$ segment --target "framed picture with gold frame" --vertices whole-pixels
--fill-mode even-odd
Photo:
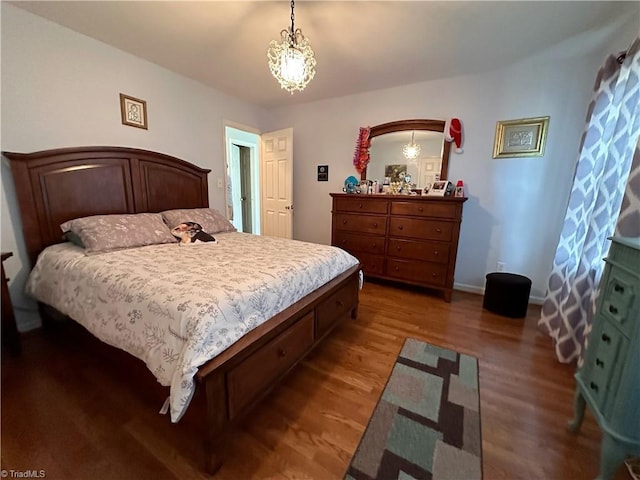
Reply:
[[[532,157],[543,156],[544,152],[549,121],[549,116],[543,117],[529,118],[497,122],[494,143],[493,158],[522,157]]]
[[[147,106],[146,101],[120,93],[121,118],[122,124],[143,129],[148,129],[147,118]]]

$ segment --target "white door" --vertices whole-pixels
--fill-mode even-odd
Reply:
[[[261,176],[262,180],[262,212],[261,219],[263,235],[292,239],[293,204],[292,200],[293,128],[286,129],[262,134]]]

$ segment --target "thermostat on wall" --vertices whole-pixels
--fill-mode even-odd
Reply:
[[[328,165],[319,165],[317,168],[317,181],[328,181]]]

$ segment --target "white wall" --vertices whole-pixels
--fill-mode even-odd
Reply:
[[[481,74],[405,86],[273,110],[268,129],[294,126],[294,238],[321,243],[330,243],[331,201],[329,193],[340,191],[347,175],[356,175],[352,160],[359,127],[408,118],[460,118],[463,124],[464,154],[451,153],[449,180],[464,179],[469,198],[464,207],[455,279],[457,288],[480,292],[484,287],[486,273],[496,270],[496,261],[506,262],[507,271],[523,274],[532,279],[532,302],[542,300],[561,228],[572,181],[581,136],[597,70],[604,58],[589,42],[581,39],[560,46],[505,69]],[[551,116],[545,156],[534,158],[492,159],[496,121],[539,116]],[[626,48],[633,38],[628,25],[637,22],[637,18],[627,23],[624,29],[607,28],[605,33],[616,32],[617,36],[608,45],[620,44],[619,49]],[[316,182],[316,167],[321,164],[329,164],[330,182]],[[604,32],[598,31],[592,34],[601,38]]]
[[[259,127],[265,111],[148,62],[2,2],[1,6],[2,50],[1,146],[3,151],[29,152],[60,147],[88,145],[116,145],[142,148],[173,155],[212,170],[209,179],[210,206],[225,211],[224,190],[217,187],[217,179],[225,176],[223,119]],[[14,256],[5,263],[20,329],[31,328],[37,320],[28,310],[34,311],[35,305],[22,294],[23,286],[29,267],[22,240],[19,219],[9,167],[3,158],[1,202],[1,251],[14,251]],[[121,125],[119,92],[147,100],[149,130]]]
[[[496,260],[505,261],[509,270],[529,276],[533,280],[532,299],[542,297],[561,226],[595,73],[606,53],[626,48],[637,33],[638,18],[630,18],[625,25],[609,27],[609,40],[599,43],[602,31],[506,69],[477,75],[417,84],[280,109],[266,111],[2,2],[0,6],[2,51],[1,150],[24,152],[79,145],[124,145],[164,152],[213,170],[209,179],[211,205],[221,210],[225,208],[224,192],[216,184],[225,175],[223,121],[255,127],[265,131],[294,126],[294,171],[294,238],[322,243],[330,243],[330,192],[339,191],[345,178],[355,173],[351,160],[359,127],[406,118],[461,118],[464,125],[464,154],[451,156],[450,180],[464,179],[470,198],[465,204],[456,277],[457,287],[480,291],[484,285],[484,274],[495,269]],[[3,159],[0,214],[2,251],[14,251],[14,256],[5,263],[21,330],[34,326],[37,317],[26,312],[36,307],[21,294],[28,270],[10,173]],[[543,158],[493,160],[491,156],[496,120],[551,115],[546,154]],[[125,93],[148,101],[149,131],[121,125],[118,93]],[[330,182],[316,182],[316,166],[329,164]]]

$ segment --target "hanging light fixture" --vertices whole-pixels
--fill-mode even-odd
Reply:
[[[414,142],[415,135],[415,131],[413,131],[412,134],[411,142],[403,146],[403,155],[408,159],[416,159],[420,153],[421,149],[420,145]]]
[[[270,71],[280,84],[282,88],[293,94],[296,90],[302,91],[310,81],[314,78],[316,61],[308,39],[304,37],[300,29],[295,29],[294,22],[294,0],[291,0],[291,25],[289,30],[285,29],[281,30],[281,37],[280,41],[275,40],[271,41],[267,53]]]

